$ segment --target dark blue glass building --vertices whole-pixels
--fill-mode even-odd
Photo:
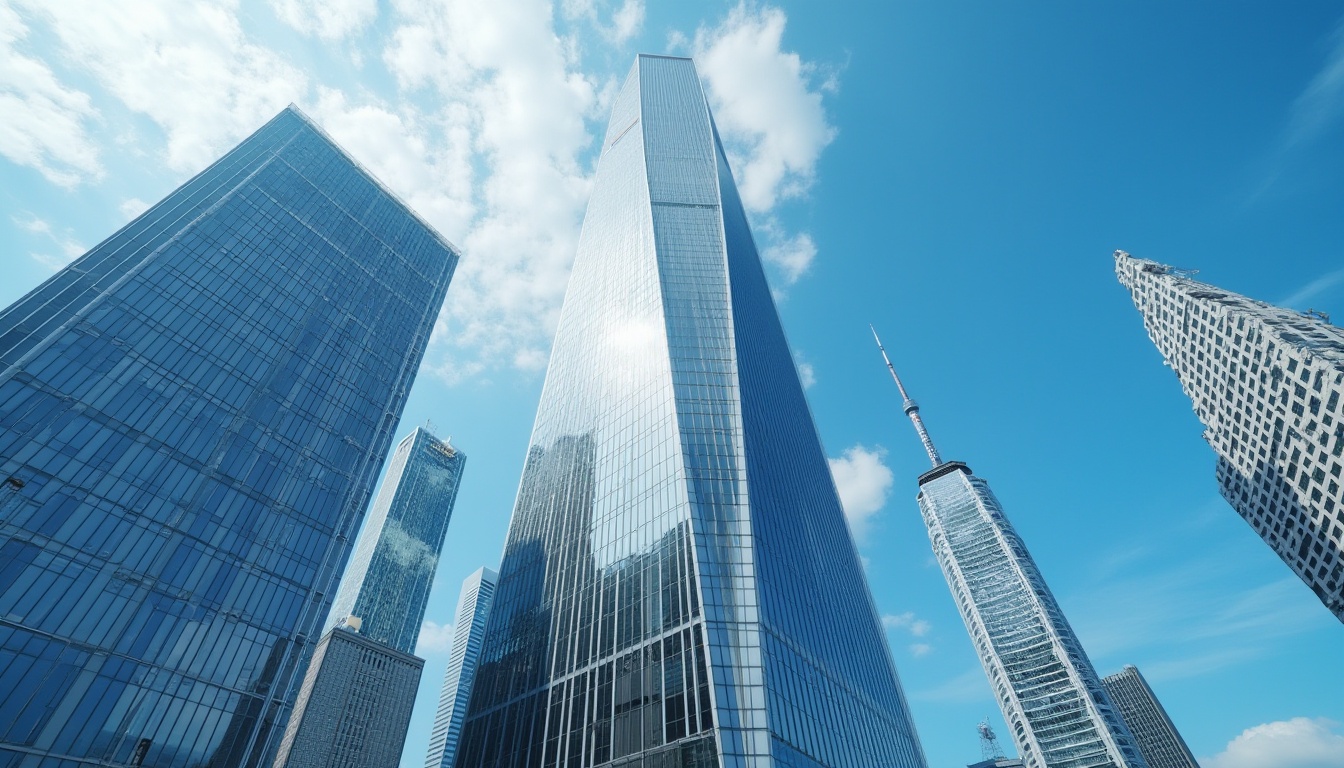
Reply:
[[[270,761],[325,616],[458,257],[456,251],[360,168],[298,111],[290,107],[206,170],[0,314],[0,689],[0,766],[255,766]]]
[[[640,55],[613,106],[517,499],[456,763],[461,768],[508,766],[658,766],[890,768],[924,766],[924,759],[735,186],[691,60]]]

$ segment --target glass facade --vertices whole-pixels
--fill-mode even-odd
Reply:
[[[317,646],[305,676],[295,708],[274,762],[277,768],[391,768],[400,760],[424,661],[367,638],[347,627],[329,630]]]
[[[270,762],[328,608],[458,257],[455,250],[374,181],[296,109],[288,108],[227,155],[0,314],[0,656],[0,766],[255,766]]]
[[[413,654],[466,460],[465,454],[419,427],[398,444],[391,464],[361,532],[333,604],[327,623],[329,629],[350,615],[360,618],[360,634],[403,652]]]
[[[924,766],[922,754],[742,208],[693,64],[687,59],[640,55],[614,103],[521,482],[456,763],[460,766],[846,766]]]
[[[918,500],[933,548],[987,674],[1022,761],[1027,768],[1147,768],[1136,745],[1030,555],[986,483],[960,462],[945,462],[921,476]]]
[[[1199,768],[1197,762],[1144,677],[1135,666],[1130,665],[1123,668],[1121,672],[1103,678],[1102,682],[1118,709],[1150,768]]]
[[[1205,429],[1204,438],[1219,456],[1215,475],[1222,495],[1340,621],[1344,621],[1344,421],[1344,330],[1331,324],[1328,317],[1276,307],[1190,279],[1191,273],[1116,251],[1116,272],[1142,315],[1146,331],[1182,385]]]
[[[493,600],[498,574],[487,568],[481,568],[468,577],[463,584],[457,608],[453,642],[429,745],[425,768],[453,768],[483,639],[486,623]]]

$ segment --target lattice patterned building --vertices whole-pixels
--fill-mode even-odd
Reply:
[[[1221,493],[1342,622],[1344,618],[1344,493],[1341,489],[1341,468],[1344,463],[1344,412],[1341,408],[1341,392],[1344,388],[1344,332],[1317,313],[1301,314],[1194,281],[1189,272],[1115,252],[1118,279],[1130,292],[1152,340],[1176,375],[1205,427],[1204,438],[1219,455],[1216,474]]]

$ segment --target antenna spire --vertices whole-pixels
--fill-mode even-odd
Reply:
[[[917,402],[910,398],[891,362],[873,326],[869,325],[888,369],[903,399],[902,408],[912,422],[920,438],[924,448],[934,468],[944,464],[936,449],[920,416]]]

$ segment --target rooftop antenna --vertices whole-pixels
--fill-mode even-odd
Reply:
[[[1004,753],[995,734],[990,726],[988,718],[978,724],[977,729],[979,734],[982,760],[987,761],[1002,759],[1005,757]]]
[[[1331,324],[1330,315],[1323,311],[1310,308],[1303,313],[1304,316],[1322,321],[1327,324]]]
[[[919,414],[919,407],[916,401],[910,398],[891,362],[873,326],[869,325],[888,369],[903,399],[903,410],[912,422],[919,436],[933,467],[937,467],[944,464],[935,447]]]

